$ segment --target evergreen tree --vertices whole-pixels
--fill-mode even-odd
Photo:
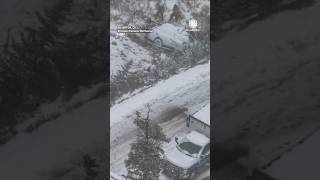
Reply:
[[[156,14],[154,16],[155,20],[159,22],[160,23],[162,23],[164,20],[164,14],[165,8],[163,4],[160,4],[159,0],[158,2],[157,0],[156,7]]]
[[[183,19],[184,16],[183,15],[181,11],[177,5],[175,4],[172,11],[173,11],[170,17],[169,21],[173,22],[177,22]]]
[[[125,162],[126,167],[130,175],[137,179],[146,180],[151,180],[158,179],[161,168],[161,161],[163,157],[164,152],[162,148],[162,143],[168,141],[160,126],[151,122],[150,115],[151,110],[148,104],[147,109],[146,117],[143,117],[139,111],[136,112],[136,117],[133,123],[138,127],[138,131],[137,138],[135,142],[131,144],[131,149],[129,153],[128,158]]]

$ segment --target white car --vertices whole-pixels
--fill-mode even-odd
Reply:
[[[172,24],[167,23],[156,27],[152,29],[152,32],[148,33],[147,38],[153,42],[157,47],[164,48],[168,48],[175,49],[179,51],[184,52],[189,46],[191,42],[190,39],[189,35],[186,31],[184,27],[177,26]]]
[[[186,134],[183,134],[180,141],[177,136],[175,139],[176,145],[171,141],[168,146],[165,150],[165,157],[163,163],[163,171],[162,173],[168,176],[174,177],[177,179],[194,179],[204,168],[207,169],[210,165],[210,102],[198,111],[192,115],[190,114],[186,120],[186,124],[190,132]]]
[[[172,177],[179,179],[194,179],[199,171],[198,170],[208,164],[210,159],[210,139],[204,135],[196,131],[192,131],[180,140],[180,141],[176,138],[175,140],[177,144],[174,148],[165,151],[165,159],[163,163],[162,162],[163,168],[163,174]]]

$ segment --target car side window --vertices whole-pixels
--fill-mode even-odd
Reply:
[[[211,143],[207,144],[204,148],[202,152],[202,155],[206,155],[209,154],[210,148],[210,144]]]

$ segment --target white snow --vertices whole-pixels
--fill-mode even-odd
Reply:
[[[206,124],[208,124],[210,127],[210,103],[208,104],[193,115],[194,117],[203,122]]]
[[[114,76],[114,75],[123,68],[121,67],[130,61],[134,62],[133,63],[130,69],[131,71],[135,71],[139,69],[143,69],[149,67],[147,66],[151,66],[151,62],[152,58],[150,52],[138,44],[134,42],[127,37],[126,36],[122,37],[116,37],[115,35],[111,35],[113,36],[110,36],[110,76]],[[116,34],[116,31],[112,33]]]
[[[115,104],[110,110],[111,117],[110,122],[111,126],[115,124],[124,120],[127,121],[126,116],[130,115],[136,111],[142,108],[148,104],[152,104],[158,101],[159,102],[169,99],[175,98],[180,93],[188,93],[188,90],[194,86],[205,82],[208,89],[209,88],[210,70],[210,63],[205,64],[197,66],[179,74],[175,75],[168,79],[164,81],[158,83],[152,87],[146,90],[142,93],[140,93],[123,102],[119,104]],[[190,94],[193,92],[189,92]]]
[[[128,117],[136,112],[134,111],[144,109],[147,104],[156,104],[161,107],[166,106],[172,105],[172,100],[180,96],[187,95],[198,95],[202,93],[202,98],[206,97],[206,100],[209,96],[209,89],[210,69],[209,64],[200,65],[172,77],[164,81],[158,83],[152,87],[146,90],[141,93],[135,95],[119,104],[115,104],[110,110],[110,120],[111,130],[115,132],[118,130],[113,127],[124,122],[127,124],[128,122]],[[189,97],[186,99],[178,99],[173,102],[174,104],[178,104],[181,106],[187,102],[194,97]],[[198,86],[202,86],[203,90],[199,88],[198,92],[193,92],[192,89],[195,88],[195,90]],[[195,101],[196,104],[199,101]],[[112,132],[112,136],[114,135]]]
[[[189,41],[189,36],[187,32],[185,31],[184,27],[171,24],[167,23],[165,23],[153,29],[153,32],[152,32],[148,34],[148,38],[153,41],[156,37],[160,37],[163,43],[163,45],[170,46],[173,48],[179,49],[183,50],[183,43],[188,43]]]
[[[192,131],[187,135],[187,139],[191,140],[189,141],[196,144],[200,146],[205,146],[208,142],[209,144],[210,139],[204,135],[200,133],[195,131]]]

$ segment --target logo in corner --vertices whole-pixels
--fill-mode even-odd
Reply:
[[[200,31],[199,25],[197,20],[195,19],[190,19],[188,22],[188,27],[185,29],[188,31]]]
[[[188,22],[190,28],[193,29],[197,28],[198,24],[197,20],[193,19],[189,20],[189,24]]]

